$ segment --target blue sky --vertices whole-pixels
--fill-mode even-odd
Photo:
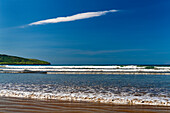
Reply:
[[[34,58],[48,61],[54,64],[170,64],[170,45],[169,47],[170,38],[170,0],[0,0],[0,53],[3,54],[15,55],[30,58]],[[52,24],[48,19],[54,19]],[[108,12],[112,10],[116,10],[116,12]],[[42,20],[46,20],[46,22],[43,23]],[[90,18],[85,18],[90,15]],[[92,14],[88,12],[94,12]],[[74,16],[78,14],[79,16]],[[57,18],[62,17],[64,18]]]

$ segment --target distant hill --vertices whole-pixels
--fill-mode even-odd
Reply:
[[[48,62],[35,59],[21,58],[23,57],[12,56],[1,54],[0,55],[0,64],[6,64],[21,65],[39,65],[37,64],[42,65],[48,65],[51,63]]]

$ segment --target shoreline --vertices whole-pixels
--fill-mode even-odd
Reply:
[[[80,101],[86,102],[103,103],[120,105],[145,105],[166,106],[170,106],[170,101],[167,90],[162,89],[154,89],[152,92],[152,88],[150,88],[151,82],[147,89],[141,89],[133,87],[129,87],[128,83],[124,84],[125,81],[122,78],[122,84],[124,87],[123,89],[119,88],[116,84],[112,84],[116,86],[111,88],[109,87],[104,88],[105,85],[100,88],[101,81],[106,77],[106,81],[104,83],[110,82],[111,85],[113,80],[117,84],[117,76],[111,76],[108,74],[119,75],[124,75],[121,78],[131,77],[132,79],[138,77],[132,76],[124,76],[125,75],[170,75],[170,67],[158,67],[154,69],[146,69],[145,67],[129,66],[122,67],[118,66],[6,66],[0,68],[0,73],[17,73],[14,75],[18,76],[21,81],[26,80],[25,77],[29,79],[34,81],[31,85],[23,82],[25,84],[20,83],[16,84],[9,84],[2,84],[2,88],[0,91],[0,96],[11,97],[29,98],[43,100],[53,99],[54,100]],[[3,79],[8,75],[4,83],[10,78],[17,79],[11,74],[1,74]],[[74,86],[79,80],[84,82],[87,86],[86,88],[80,85]],[[25,76],[19,76],[23,73],[34,73],[32,74],[28,74],[31,78],[25,74]],[[75,77],[68,74],[79,74],[78,78],[75,79]],[[37,76],[43,84],[37,84]],[[95,78],[90,74],[106,74],[106,75],[96,75]],[[56,85],[50,83],[53,82],[58,84],[60,86],[52,87]],[[154,96],[155,93],[153,91],[158,91],[161,92]],[[51,82],[48,83],[46,80],[46,76]],[[86,79],[88,76],[94,79]],[[69,76],[68,82],[65,78]],[[169,78],[169,76],[162,76],[162,78],[166,77]],[[41,78],[44,73],[45,78]],[[61,76],[57,76],[57,74],[62,74]],[[80,78],[84,74],[89,74],[84,76]],[[100,83],[95,85],[96,82],[97,81]],[[71,81],[75,81],[72,85]],[[90,85],[93,81],[94,85]],[[51,77],[55,79],[54,82]],[[62,81],[60,85],[60,80],[64,80]],[[135,84],[139,82],[136,80]],[[88,85],[93,86],[89,88]],[[107,75],[110,77],[107,79]],[[20,72],[21,74],[16,75]],[[36,80],[33,79],[35,76]],[[71,85],[73,87],[68,87]],[[164,92],[165,94],[160,93]],[[145,85],[141,87],[145,87]],[[152,78],[147,80],[153,79]],[[55,74],[54,75],[49,74]],[[103,78],[100,77],[103,76]],[[118,77],[121,80],[119,76]]]
[[[29,99],[46,100],[51,100],[68,101],[81,102],[98,103],[106,104],[123,105],[140,105],[157,106],[163,106],[170,107],[170,102],[168,96],[167,98],[163,97],[156,97],[138,96],[117,96],[113,95],[110,97],[104,97],[107,95],[97,94],[97,95],[81,93],[60,93],[56,94],[50,93],[32,92],[15,91],[13,90],[1,90],[0,93],[0,97],[7,97],[22,98]]]
[[[22,98],[6,97],[0,97],[0,111],[3,112],[7,113],[16,112],[20,112],[24,113],[29,111],[30,112],[39,112],[43,113],[48,112],[52,113],[59,112],[66,113],[71,112],[84,113],[82,112],[95,113],[100,113],[98,112],[107,113],[114,113],[112,112],[119,113],[123,113],[121,112],[128,113],[151,113],[168,113],[170,109],[169,107],[159,106],[147,106],[141,105],[143,106],[137,105],[116,105],[97,103],[81,102],[67,101],[51,100],[43,101],[45,100],[27,99]]]

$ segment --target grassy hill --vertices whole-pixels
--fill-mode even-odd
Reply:
[[[41,64],[39,65],[43,64],[41,65],[47,65],[51,63],[48,62],[35,59],[21,58],[23,57],[12,56],[1,54],[0,55],[0,64],[11,64],[16,65],[14,64],[19,65],[26,65],[24,64],[31,65],[36,65]]]

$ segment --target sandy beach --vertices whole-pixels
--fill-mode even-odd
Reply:
[[[128,106],[118,105],[108,104],[94,103],[76,102],[59,101],[55,100],[49,100],[45,101],[32,99],[18,98],[0,97],[0,113],[29,113],[33,112],[49,113],[80,113],[78,112],[85,113],[100,113],[98,112],[107,113],[148,113],[170,113],[170,107],[156,106]]]

